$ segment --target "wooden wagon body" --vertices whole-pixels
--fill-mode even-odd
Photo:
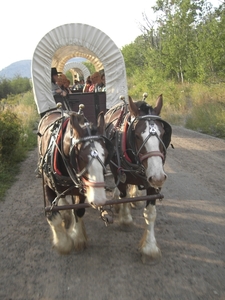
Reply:
[[[94,93],[78,93],[68,94],[66,98],[59,95],[55,96],[54,98],[57,104],[59,102],[63,104],[63,109],[70,110],[78,112],[80,104],[84,104],[83,112],[85,116],[88,121],[93,123],[96,125],[97,116],[101,111],[106,112],[106,93],[104,92],[98,92]]]

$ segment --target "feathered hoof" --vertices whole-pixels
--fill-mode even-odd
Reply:
[[[121,226],[123,226],[132,227],[133,225],[133,220],[132,216],[126,216],[124,217],[123,215],[123,218],[119,218],[119,222]]]
[[[80,252],[84,251],[87,247],[87,240],[84,240],[82,241],[77,242],[77,240],[75,244],[74,242],[74,247],[76,252]]]
[[[153,265],[158,264],[161,260],[162,256],[161,251],[158,247],[153,250],[151,248],[151,250],[146,248],[142,248],[140,249],[141,255],[141,259],[143,264],[149,264]]]
[[[133,225],[133,219],[131,214],[129,213],[127,213],[123,211],[121,212],[120,210],[119,215],[119,221],[120,225],[130,226]]]
[[[70,254],[73,249],[74,245],[72,239],[68,237],[65,240],[65,242],[62,241],[58,242],[53,242],[53,248],[57,250],[57,252],[61,255],[66,255]]]

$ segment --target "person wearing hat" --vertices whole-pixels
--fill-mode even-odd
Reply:
[[[56,68],[51,68],[51,78],[52,88],[52,92],[53,96],[56,95],[60,95],[65,97],[67,95],[66,91],[63,91],[59,85],[57,83],[58,77],[60,73],[58,72]]]

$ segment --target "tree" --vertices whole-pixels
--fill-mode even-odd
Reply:
[[[216,11],[213,11],[212,6],[207,0],[157,0],[153,10],[157,15],[156,22],[149,21],[145,14],[144,16],[145,24],[141,26],[143,34],[142,39],[147,44],[147,50],[142,46],[139,50],[138,57],[144,52],[145,62],[159,73],[166,79],[173,79],[182,83],[185,81],[200,81],[205,80],[210,73],[220,77],[224,72],[224,37],[225,33],[224,26],[224,8],[225,4],[221,5]]]
[[[148,64],[146,57],[146,52],[147,50],[145,40],[143,36],[140,36],[132,43],[123,47],[121,51],[123,55],[126,67],[127,76],[132,76],[136,69],[138,69],[142,68]]]
[[[210,79],[214,81],[218,79],[220,80],[224,79],[225,71],[225,15],[225,5],[224,3],[214,12],[210,12],[206,15],[204,17],[202,21],[197,28],[198,50],[198,62],[197,66],[199,78],[203,81]]]

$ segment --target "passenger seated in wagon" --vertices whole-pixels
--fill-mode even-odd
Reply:
[[[83,88],[83,92],[85,93],[89,91],[89,87],[91,86],[92,82],[90,78],[90,76],[88,76],[86,80],[85,84]]]
[[[57,95],[61,95],[65,97],[67,94],[66,92],[62,90],[62,89],[59,85],[59,74],[60,74],[57,70],[56,68],[52,68],[51,71],[51,78],[52,88],[52,92],[53,96]]]
[[[97,84],[96,88],[98,92],[105,92],[106,90],[105,78],[105,74],[103,73],[101,76],[101,82]]]
[[[101,82],[101,77],[99,72],[96,72],[92,74],[90,78],[92,82],[91,86],[89,88],[88,92],[95,92],[99,91],[97,89],[98,84],[102,83]]]

